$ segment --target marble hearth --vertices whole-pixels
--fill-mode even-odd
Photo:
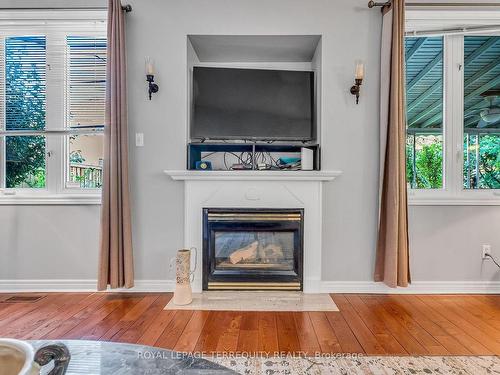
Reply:
[[[304,210],[303,284],[303,292],[308,293],[320,293],[322,255],[322,184],[333,180],[342,173],[338,171],[171,171],[164,171],[173,179],[184,183],[185,202],[184,207],[184,244],[185,248],[196,247],[201,256],[202,242],[202,217],[204,208],[300,208]],[[202,258],[198,256],[193,288],[194,292],[202,292]]]

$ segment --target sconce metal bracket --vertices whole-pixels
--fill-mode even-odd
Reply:
[[[154,76],[152,75],[146,75],[148,84],[149,88],[148,86],[149,100],[153,99],[152,98],[152,94],[154,93],[157,93],[159,90],[159,86],[155,83],[154,82]]]
[[[356,104],[360,103],[359,102],[360,91],[360,87],[362,83],[362,79],[355,79],[355,85],[353,85],[350,89],[351,94],[356,96]]]

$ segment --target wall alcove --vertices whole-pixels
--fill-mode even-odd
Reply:
[[[245,68],[314,71],[314,85],[315,121],[313,133],[313,143],[320,144],[321,114],[321,64],[322,60],[321,49],[321,35],[187,35],[187,56],[188,92],[189,108],[191,108],[192,98],[192,88],[193,66],[199,66]],[[187,143],[191,140],[189,132],[189,127],[191,116],[191,109],[188,114],[188,121],[186,135]]]

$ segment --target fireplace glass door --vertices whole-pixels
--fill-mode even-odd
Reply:
[[[303,214],[302,210],[296,209],[251,210],[247,209],[204,209],[204,257],[203,284],[205,290],[210,289],[283,289],[302,290],[302,278]]]
[[[294,231],[225,231],[215,231],[215,267],[218,269],[227,269],[238,270],[245,269],[268,270],[285,270],[292,271],[294,268]]]

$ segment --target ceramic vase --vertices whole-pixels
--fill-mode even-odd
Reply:
[[[187,249],[178,250],[176,258],[176,284],[173,299],[173,303],[177,305],[186,305],[192,303],[192,292],[190,278],[191,274],[190,267],[191,250]]]

